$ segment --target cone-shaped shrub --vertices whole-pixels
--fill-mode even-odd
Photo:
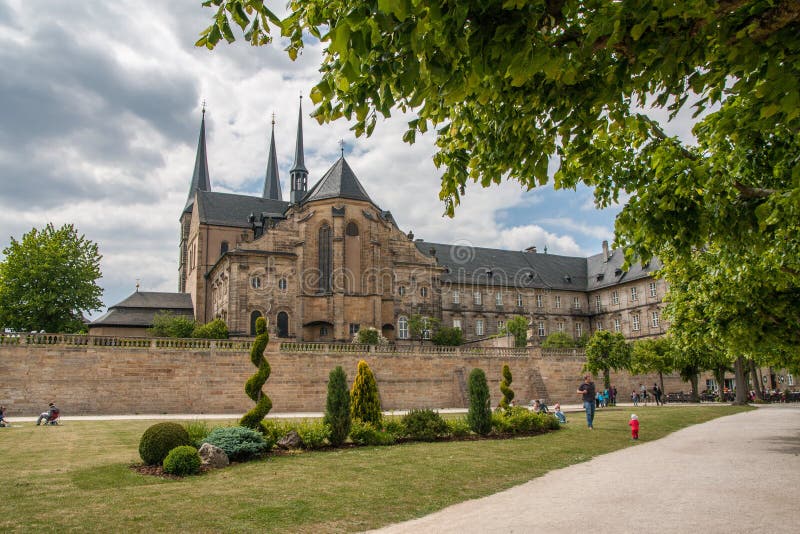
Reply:
[[[350,395],[347,386],[347,380],[345,372],[341,366],[338,366],[330,372],[327,390],[327,398],[324,422],[330,426],[331,430],[329,438],[330,443],[335,446],[341,445],[346,439],[349,434],[351,426],[350,405]]]
[[[467,420],[472,431],[480,435],[486,435],[491,431],[492,425],[490,401],[490,395],[486,377],[484,371],[479,368],[474,368],[469,375],[468,387],[469,399],[470,404],[467,416]]]
[[[362,359],[358,365],[357,375],[353,384],[350,397],[351,404],[350,406],[352,419],[353,418],[379,426],[381,421],[381,407],[377,385],[373,374],[367,363]]]
[[[266,320],[260,316],[256,321],[256,337],[252,347],[250,355],[251,361],[259,370],[247,380],[245,387],[245,392],[257,405],[244,415],[239,423],[243,426],[260,432],[261,422],[271,409],[272,405],[271,399],[263,392],[261,388],[270,376],[271,369],[269,364],[263,355],[269,340],[269,336],[266,327]]]
[[[509,387],[512,382],[512,375],[509,367],[506,363],[502,369],[502,376],[503,378],[500,384],[500,389],[503,396],[499,406],[505,410],[509,408],[515,395],[514,391]]]

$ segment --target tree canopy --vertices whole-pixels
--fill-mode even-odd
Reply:
[[[51,223],[41,230],[34,228],[18,241],[13,237],[8,247],[3,251],[5,258],[0,264],[0,326],[24,331],[43,330],[50,332],[75,332],[83,329],[83,313],[100,309],[102,290],[96,282],[101,276],[98,246],[78,233],[74,225],[66,224],[57,230]]]
[[[604,387],[610,388],[610,370],[628,369],[630,365],[630,358],[631,350],[624,337],[621,333],[603,330],[596,332],[590,337],[585,350],[587,361],[584,368],[593,374],[602,373],[604,378]]]
[[[310,94],[320,123],[347,117],[357,135],[371,134],[379,118],[397,110],[413,114],[403,139],[410,143],[430,129],[436,132],[435,164],[442,169],[440,196],[447,214],[453,215],[470,181],[486,186],[509,179],[531,189],[553,180],[555,188],[572,188],[581,183],[593,188],[598,208],[628,198],[616,222],[617,243],[625,247],[628,261],[658,256],[665,264],[668,282],[681,285],[680,262],[707,254],[717,269],[699,276],[736,285],[740,294],[722,305],[732,310],[744,302],[779,303],[769,310],[760,310],[753,329],[736,332],[725,323],[710,324],[731,345],[744,338],[755,342],[792,339],[800,309],[800,132],[800,3],[795,0],[442,0],[292,0],[287,17],[279,21],[265,0],[209,0],[204,5],[218,8],[212,22],[196,44],[212,48],[221,40],[235,41],[232,28],[238,25],[251,45],[270,43],[275,29],[288,41],[287,53],[295,59],[307,38],[317,38],[327,45],[320,68],[321,78]],[[695,110],[694,144],[668,135],[646,108],[664,108],[672,119],[682,108]]]

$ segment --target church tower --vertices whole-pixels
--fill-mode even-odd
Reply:
[[[179,293],[187,292],[186,284],[188,257],[188,241],[191,216],[196,193],[200,191],[211,191],[206,150],[205,129],[205,105],[203,105],[200,131],[193,175],[186,204],[180,218],[181,230],[179,249]]]
[[[307,191],[308,171],[304,164],[303,132],[302,131],[302,95],[300,101],[300,106],[298,118],[298,124],[294,165],[290,170],[290,180],[291,184],[290,201],[293,204],[299,204],[305,195]]]
[[[279,171],[277,161],[274,134],[275,119],[273,113],[271,138],[264,187],[262,198],[274,200],[283,201],[279,178]]]

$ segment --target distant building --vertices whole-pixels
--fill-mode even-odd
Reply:
[[[108,336],[143,337],[147,335],[147,329],[153,327],[153,317],[160,312],[168,312],[178,316],[193,317],[193,307],[190,295],[181,293],[139,292],[138,290],[121,302],[109,308],[107,312],[89,325],[89,331],[90,335]]]
[[[380,208],[371,198],[343,156],[309,189],[304,157],[301,110],[299,118],[288,200],[283,199],[279,181],[273,125],[262,196],[212,192],[206,154],[204,115],[188,199],[180,218],[179,291],[190,296],[195,318],[202,323],[221,317],[233,334],[252,335],[257,317],[266,316],[272,336],[307,341],[349,341],[360,328],[376,327],[391,341],[410,338],[409,319],[414,313],[437,318],[443,326],[461,327],[467,341],[485,338],[500,332],[507,320],[519,314],[529,319],[534,344],[553,332],[562,331],[576,338],[601,329],[622,332],[628,339],[661,335],[666,329],[661,313],[665,284],[650,274],[660,266],[655,262],[622,270],[623,255],[603,244],[603,253],[587,258],[559,256],[535,250],[513,251],[426,242],[400,230],[392,214]]]

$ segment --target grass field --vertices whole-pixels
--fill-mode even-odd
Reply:
[[[569,414],[570,422],[559,431],[541,436],[502,440],[406,444],[389,447],[371,447],[273,457],[179,480],[167,480],[137,474],[128,467],[138,461],[138,439],[152,421],[66,422],[60,427],[37,427],[32,423],[15,423],[13,427],[0,429],[2,507],[0,531],[57,531],[144,532],[165,531],[218,532],[342,532],[359,531],[417,517],[467,499],[484,496],[521,483],[555,469],[582,462],[601,454],[633,445],[627,424],[630,409],[607,408],[597,413],[594,432],[588,431],[581,413]],[[639,407],[641,443],[656,439],[681,428],[748,409],[729,406]]]

